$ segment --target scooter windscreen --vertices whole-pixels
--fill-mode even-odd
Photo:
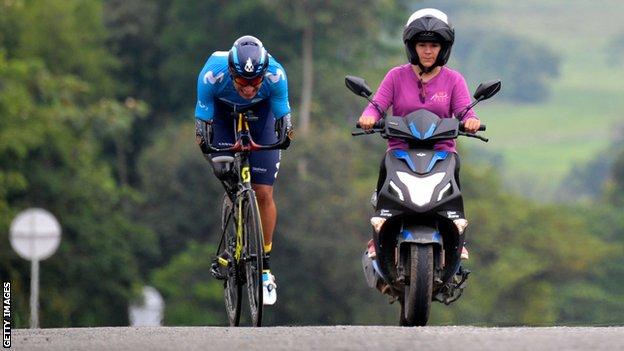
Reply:
[[[454,118],[441,118],[429,111],[425,110],[417,110],[404,117],[388,116],[385,124],[387,137],[398,138],[405,140],[409,143],[425,143],[424,146],[431,142],[437,141],[443,139],[452,139],[457,138],[458,134],[459,121]]]

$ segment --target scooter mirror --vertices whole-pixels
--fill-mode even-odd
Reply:
[[[500,80],[494,80],[480,83],[475,92],[473,96],[475,100],[480,101],[485,100],[490,98],[496,94],[500,91],[502,85]]]
[[[359,77],[353,76],[345,76],[345,83],[348,89],[354,93],[359,96],[369,97],[373,94],[371,90],[364,79]]]

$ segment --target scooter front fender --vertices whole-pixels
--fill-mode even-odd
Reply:
[[[420,225],[413,225],[403,229],[398,235],[397,241],[399,247],[406,243],[427,244],[431,244],[438,245],[443,248],[443,240],[441,235],[436,228]]]

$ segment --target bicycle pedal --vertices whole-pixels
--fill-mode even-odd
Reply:
[[[219,280],[227,280],[227,276],[222,273],[221,272],[221,268],[217,262],[212,262],[210,272],[213,276],[215,278]]]
[[[229,261],[227,259],[220,257],[218,257],[217,260],[218,260],[218,264],[222,265],[220,266],[228,267],[229,265]]]

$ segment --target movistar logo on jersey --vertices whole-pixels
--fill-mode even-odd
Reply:
[[[254,71],[254,67],[252,62],[251,59],[252,58],[248,58],[246,62],[245,67],[244,66],[245,71],[250,73]]]
[[[223,80],[224,74],[223,72],[220,73],[216,76],[213,75],[215,74],[211,71],[209,71],[204,75],[203,80],[204,84],[208,84],[209,81],[211,83],[209,84],[214,84]]]
[[[284,80],[285,78],[284,72],[280,69],[277,69],[275,74],[267,73],[265,76],[269,78],[269,80],[273,83],[277,83],[280,79]]]

